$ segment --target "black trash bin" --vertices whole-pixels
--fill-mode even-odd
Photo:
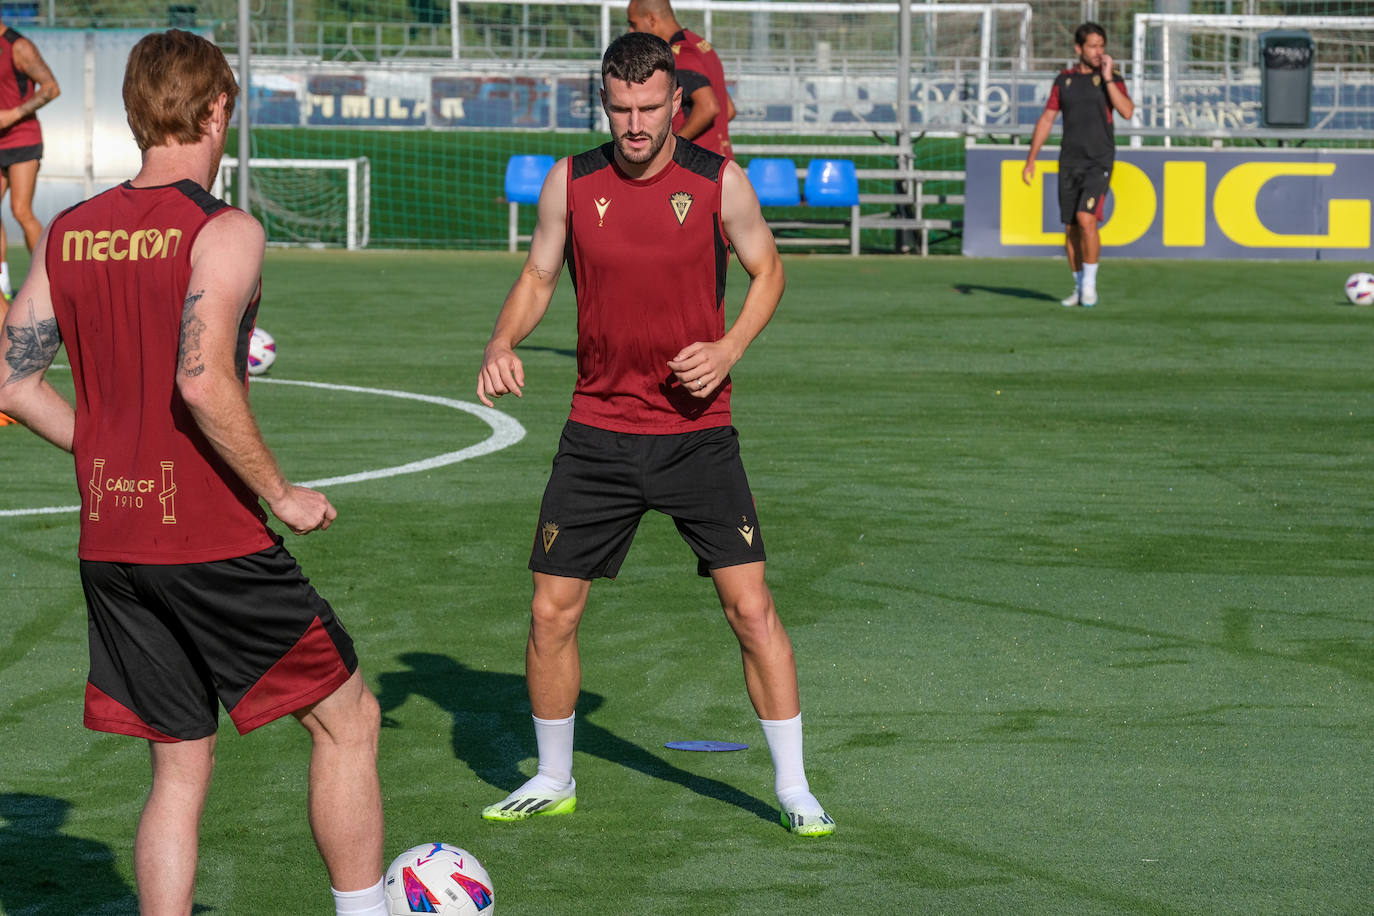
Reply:
[[[1272,30],[1259,34],[1261,82],[1261,127],[1306,128],[1310,125],[1314,43],[1309,32],[1298,30]]]

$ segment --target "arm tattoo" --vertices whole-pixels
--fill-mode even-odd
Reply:
[[[537,279],[542,280],[546,279],[553,271],[539,265],[531,265],[529,272],[533,274]]]
[[[36,373],[42,372],[50,365],[61,344],[61,336],[55,317],[39,321],[35,320],[30,327],[11,325],[6,328],[10,346],[5,358],[12,372],[5,384],[11,384]]]
[[[180,372],[189,377],[199,376],[205,369],[201,348],[200,337],[206,326],[204,322],[195,312],[196,305],[204,294],[204,290],[200,290],[187,296],[184,302],[178,350],[178,365]]]

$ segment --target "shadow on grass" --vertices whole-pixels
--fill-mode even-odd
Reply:
[[[968,295],[974,292],[986,292],[1002,296],[1050,302],[1059,302],[1057,298],[1040,291],[1017,287],[991,286],[959,283],[954,286],[955,290],[964,295]]]
[[[103,914],[136,916],[138,908],[134,892],[115,870],[113,850],[103,843],[66,834],[63,830],[71,803],[55,797],[24,793],[0,793],[0,913],[19,913],[43,916],[98,911]]]
[[[515,790],[529,778],[518,767],[519,762],[532,754],[534,744],[526,684],[523,675],[476,670],[438,653],[410,652],[397,657],[407,670],[384,672],[378,676],[378,699],[382,709],[384,727],[401,727],[389,714],[414,694],[431,700],[453,718],[452,748],[455,758],[467,764],[479,778],[506,792]],[[582,691],[577,703],[576,749],[658,779],[678,784],[692,791],[738,807],[776,824],[777,810],[764,801],[727,784],[685,770],[595,724],[590,715],[604,703],[600,695]]]

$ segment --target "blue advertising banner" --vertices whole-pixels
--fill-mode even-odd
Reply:
[[[1374,196],[1374,151],[1324,150],[1217,150],[1201,148],[1118,148],[1101,236],[1103,249],[1127,257],[1299,259],[1374,261],[1371,225],[1371,200]],[[963,252],[975,256],[1063,255],[1064,227],[1059,213],[1056,150],[1047,148],[1038,156],[1034,179],[1028,184],[1022,179],[1027,147],[974,146],[967,148]]]

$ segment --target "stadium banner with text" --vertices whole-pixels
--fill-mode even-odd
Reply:
[[[1370,203],[1374,196],[1374,151],[1318,149],[1224,150],[1189,148],[1118,148],[1101,234],[1104,251],[1130,257],[1296,259],[1374,261]],[[1033,182],[1023,182],[1026,147],[969,146],[966,151],[965,213],[962,252],[976,256],[1063,255],[1064,229],[1059,211],[1057,149],[1045,148],[1038,157]]]

